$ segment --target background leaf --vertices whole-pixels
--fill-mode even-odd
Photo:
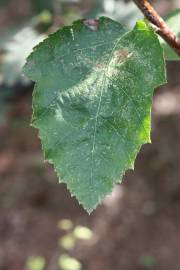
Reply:
[[[24,69],[26,75],[36,83],[33,100],[33,126],[38,128],[44,151],[45,158],[53,163],[61,182],[67,183],[68,187],[88,212],[95,208],[102,198],[111,191],[114,183],[122,179],[126,169],[134,167],[134,160],[142,144],[150,141],[150,111],[153,92],[153,88],[165,82],[163,53],[157,37],[152,30],[142,21],[138,22],[133,31],[126,33],[120,24],[103,16],[97,21],[77,21],[70,27],[65,27],[52,35],[38,46],[35,49],[28,59]]]
[[[177,36],[180,40],[180,9],[178,9],[165,16],[164,18],[167,24],[170,28]],[[180,60],[180,58],[169,46],[164,40],[160,38],[161,45],[163,46],[165,57],[166,60]]]
[[[2,80],[6,85],[10,86],[14,85],[17,81],[21,81],[25,84],[29,84],[29,80],[23,76],[22,75],[22,68],[25,62],[26,58],[31,52],[34,46],[36,45],[45,38],[45,35],[41,35],[31,27],[25,27],[19,31],[13,36],[9,42],[5,43],[4,48],[5,52],[3,54],[2,59],[2,63],[0,63],[0,70],[2,78]]]

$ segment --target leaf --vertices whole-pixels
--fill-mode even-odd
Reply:
[[[180,40],[180,9],[176,9],[178,10],[173,11],[165,17],[164,18],[165,21],[170,28],[177,36]],[[170,47],[161,37],[160,40],[161,44],[163,47],[166,61],[167,60],[180,60],[180,58]]]
[[[145,23],[140,21],[132,31],[126,33],[122,26],[118,23],[102,16],[98,21],[77,21],[70,27],[65,27],[53,34],[38,46],[34,50],[27,60],[24,71],[27,76],[36,82],[33,99],[33,126],[38,128],[46,160],[53,163],[61,182],[66,183],[71,192],[75,196],[88,212],[92,211],[106,194],[110,193],[114,184],[122,179],[123,175],[128,168],[133,168],[135,158],[142,144],[150,141],[150,117],[153,88],[165,82],[163,53],[156,34]]]

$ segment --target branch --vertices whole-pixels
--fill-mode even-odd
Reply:
[[[133,0],[138,7],[142,12],[147,19],[157,28],[156,32],[161,36],[176,53],[180,56],[180,42],[177,38],[175,34],[171,31],[165,22],[154,9],[151,5],[147,0]]]

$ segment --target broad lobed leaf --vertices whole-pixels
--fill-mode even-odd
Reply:
[[[71,192],[89,213],[93,210],[106,194],[110,193],[115,183],[121,181],[126,170],[133,167],[136,156],[142,144],[150,142],[150,123],[151,105],[154,88],[166,82],[165,75],[163,53],[157,37],[153,30],[140,20],[131,32],[125,32],[124,28],[118,23],[102,16],[98,21],[77,21],[71,26],[59,30],[35,48],[33,53],[29,57],[24,68],[25,74],[36,83],[33,98],[33,116],[32,120],[33,126],[38,128],[44,152],[45,159],[53,164],[61,182],[65,182]]]

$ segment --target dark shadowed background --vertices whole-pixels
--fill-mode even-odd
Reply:
[[[65,0],[0,0],[0,270],[147,270],[180,270],[180,115],[180,62],[167,62],[168,83],[155,91],[152,112],[152,144],[143,146],[137,158],[134,171],[127,171],[122,184],[115,186],[113,193],[105,198],[101,206],[89,216],[70,195],[65,185],[59,184],[52,167],[43,161],[40,143],[36,130],[30,127],[31,112],[31,102],[33,85],[20,73],[26,57],[35,45],[53,31],[65,24],[70,24],[73,20],[84,17],[95,17],[104,14],[132,27],[137,19],[143,17],[131,1],[100,0],[95,1]],[[162,0],[153,2],[160,14],[164,15],[168,12],[180,6],[180,0]]]

